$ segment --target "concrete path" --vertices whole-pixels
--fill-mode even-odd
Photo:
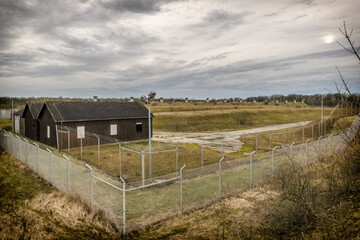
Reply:
[[[188,133],[166,132],[154,132],[154,137],[152,138],[154,141],[176,143],[184,143],[202,145],[205,147],[218,151],[222,151],[222,145],[224,142],[224,152],[231,152],[238,151],[240,146],[239,138],[243,135],[263,133],[264,132],[280,130],[297,127],[303,126],[311,122],[309,121],[300,122],[287,124],[276,125],[256,128],[234,131],[223,132],[203,133]]]

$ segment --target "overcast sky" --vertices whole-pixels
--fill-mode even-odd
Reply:
[[[335,90],[334,82],[340,79],[335,66],[339,67],[353,92],[360,92],[360,65],[355,57],[341,48],[336,41],[346,44],[338,29],[345,20],[349,29],[354,28],[353,39],[358,45],[360,41],[360,0],[190,0],[186,1],[174,0],[61,0],[57,1],[35,0],[0,0],[0,96],[24,96],[105,97],[138,97],[152,90],[157,91],[157,97],[223,98],[295,93],[302,94],[324,93]]]

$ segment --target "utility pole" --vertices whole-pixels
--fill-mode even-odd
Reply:
[[[12,108],[11,113],[12,127],[12,132],[14,132],[14,117],[13,102],[13,98],[12,101]]]
[[[151,100],[153,100],[156,94],[157,93],[153,91],[148,94],[148,97],[144,96],[141,97],[144,101],[148,103],[149,107],[148,113],[149,123],[149,180],[151,184],[152,182],[152,166],[151,149],[151,111],[150,107],[151,103]]]
[[[323,101],[324,97],[322,97],[321,100],[321,131],[320,135],[323,135]]]

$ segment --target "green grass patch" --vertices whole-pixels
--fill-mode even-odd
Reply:
[[[292,108],[282,108],[280,109],[251,109],[230,111],[200,112],[195,112],[158,114],[154,119],[154,127],[155,131],[186,132],[202,132],[238,130],[266,126],[305,121],[311,121],[320,118],[320,108],[298,108],[300,109]],[[323,111],[325,115],[329,114],[332,108],[327,108]]]
[[[12,119],[0,119],[0,128],[7,130],[11,130],[12,125],[11,120]]]

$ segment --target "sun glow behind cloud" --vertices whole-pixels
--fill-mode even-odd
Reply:
[[[334,42],[334,36],[330,35],[328,35],[324,37],[324,42],[326,43],[330,43]]]

